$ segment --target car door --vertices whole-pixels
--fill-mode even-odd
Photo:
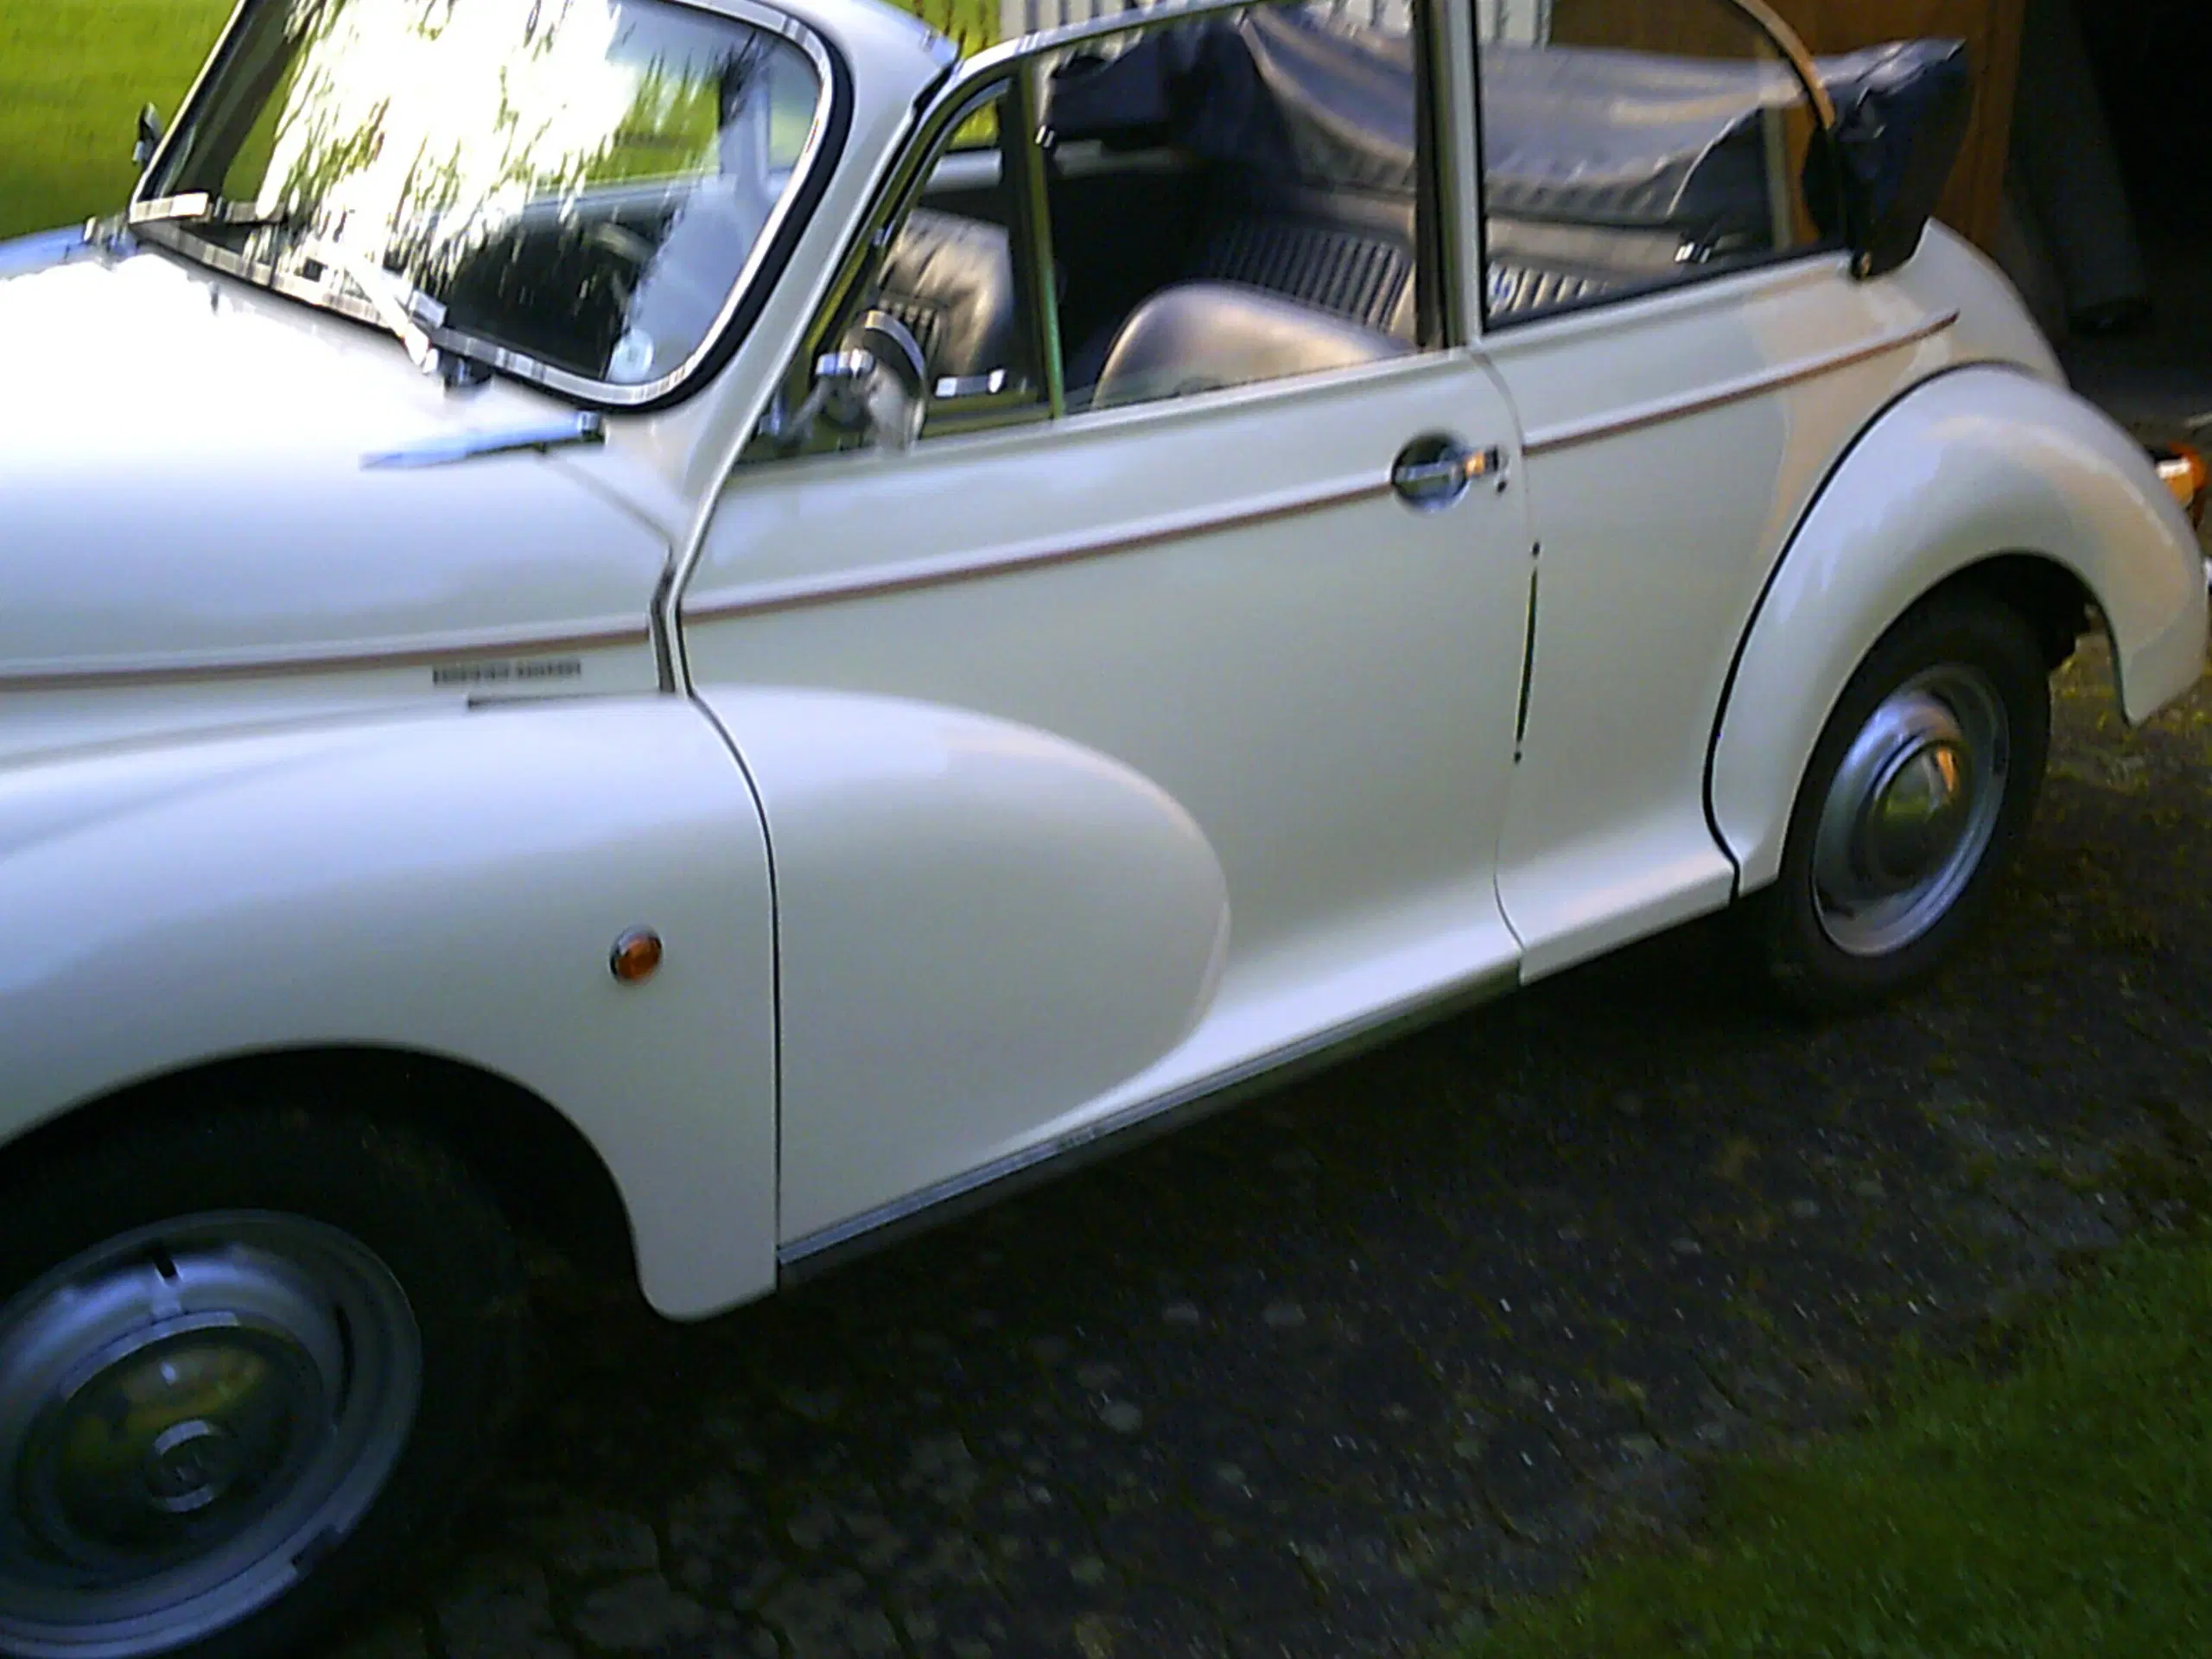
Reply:
[[[1126,1076],[1068,1098],[1029,1027],[938,1061],[855,1063],[855,1028],[909,1017],[962,958],[956,912],[931,937],[876,939],[866,975],[812,957],[802,984],[787,973],[783,1000],[783,1236],[793,1252],[1192,1094],[1459,986],[1509,976],[1516,954],[1491,879],[1514,753],[1531,551],[1513,416],[1491,375],[1452,327],[1473,272],[1399,245],[1398,334],[1251,283],[1170,280],[1113,331],[1122,342],[1155,326],[1202,355],[1250,325],[1314,346],[1287,371],[1170,366],[1165,380],[1117,370],[1071,386],[1081,344],[1060,339],[1056,302],[1103,288],[1052,257],[1052,213],[1114,192],[1058,197],[1033,143],[1042,78],[1023,65],[995,86],[956,86],[918,143],[998,123],[996,153],[914,161],[917,176],[956,182],[961,223],[933,207],[894,235],[879,296],[931,342],[930,424],[903,453],[869,444],[786,456],[763,444],[730,478],[680,611],[690,674],[709,709],[732,709],[751,687],[800,687],[988,716],[1043,745],[1073,745],[1137,773],[1194,823],[1226,877],[1230,934],[1217,988],[1187,1038]],[[1440,118],[1455,156],[1424,158],[1421,212],[1465,223],[1440,181],[1471,179],[1471,123]],[[1008,257],[1021,315],[979,318],[975,295],[1005,289]],[[1466,115],[1464,50],[1438,92],[1446,112]],[[979,257],[989,279],[932,290],[947,270]],[[1003,187],[1004,212],[980,207],[979,179]],[[772,836],[779,819],[775,779],[761,779]],[[979,361],[976,340],[1016,340]],[[1112,244],[1090,226],[1068,246]],[[1050,172],[1077,172],[1072,143]],[[1019,341],[1054,361],[1040,374]],[[1086,1014],[1066,1007],[1071,1044]]]
[[[1559,0],[1545,42],[1483,44],[1486,346],[1525,426],[1525,475],[1541,551],[1524,751],[1499,855],[1501,897],[1535,978],[1728,902],[1736,874],[1708,824],[1703,791],[1707,754],[1737,642],[1791,530],[1837,458],[1878,409],[1947,358],[1951,314],[1924,300],[1910,273],[1864,283],[1815,209],[1821,162],[1808,158],[1820,116],[1781,42],[1735,0]]]

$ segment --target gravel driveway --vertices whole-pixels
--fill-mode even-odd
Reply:
[[[2212,1061],[2212,883],[2202,855],[2212,691],[2131,736],[2110,713],[2100,652],[2062,677],[2059,747],[2045,810],[2006,908],[1980,950],[1932,994],[1878,1017],[1810,1027],[1748,1006],[1728,968],[1725,928],[1692,928],[1350,1062],[1222,1118],[708,1325],[682,1328],[556,1288],[546,1386],[493,1493],[421,1583],[400,1587],[340,1651],[348,1659],[532,1659],[532,1656],[1155,1659],[1400,1656],[1475,1619],[1493,1596],[1560,1584],[1593,1548],[1693,1512],[1701,1457],[1849,1419],[1901,1338],[1956,1340],[2004,1304],[2171,1208],[2159,1173],[2202,1148]]]

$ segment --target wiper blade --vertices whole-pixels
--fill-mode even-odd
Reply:
[[[344,275],[365,296],[387,329],[399,339],[415,365],[424,373],[436,371],[440,352],[423,326],[442,327],[446,308],[383,265],[330,239],[308,238],[293,250],[296,256]]]

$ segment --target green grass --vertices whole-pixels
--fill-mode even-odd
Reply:
[[[136,111],[149,100],[172,118],[232,7],[232,0],[0,0],[0,238],[83,220],[121,207],[136,177],[130,155]],[[910,8],[971,49],[988,42],[995,31],[995,7],[988,0],[913,0]]]
[[[7,0],[0,8],[0,238],[82,219],[121,207],[137,175],[130,157],[136,111],[146,101],[173,115],[231,8],[230,0]]]
[[[1460,1651],[1460,1659],[1580,1659],[1595,1656],[1789,1656],[1790,1659],[1911,1659],[1939,1655],[2081,1656],[2212,1655],[2212,1244],[2126,1249],[2028,1337],[2016,1368],[1994,1382],[1965,1364],[1936,1370],[1906,1386],[1880,1424],[1782,1461],[1741,1465],[1722,1478],[1701,1541],[1681,1552],[1624,1560],[1603,1569],[1586,1589],[1559,1601],[1524,1605]]]

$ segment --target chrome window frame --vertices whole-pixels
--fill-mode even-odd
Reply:
[[[1007,40],[962,60],[931,99],[860,222],[779,385],[786,399],[803,398],[809,366],[829,348],[872,257],[889,245],[894,226],[916,204],[933,168],[947,155],[950,134],[988,92],[1010,87],[1016,105],[1036,105],[1038,88],[1016,85],[1037,72],[1049,54],[1268,5],[1298,4],[1305,0],[1169,0]],[[1461,276],[1469,247],[1461,219],[1457,155],[1450,141],[1450,111],[1445,92],[1452,34],[1446,16],[1452,0],[1413,0],[1417,76],[1429,118],[1414,140],[1430,146],[1433,162],[1422,210],[1434,219],[1440,340],[1421,345],[1406,361],[1414,364],[1478,342],[1461,296]],[[922,442],[1085,418],[1094,414],[1134,415],[1147,405],[1112,411],[1065,409],[1057,315],[1041,346],[1048,384],[1018,397],[1005,394],[943,400],[924,415],[944,424],[923,429]],[[1046,272],[1052,263],[1049,213],[1032,205],[1032,245],[1015,248],[1016,257],[1041,257]],[[1028,175],[1008,188],[1042,192],[1041,154],[1033,133],[1023,142]],[[1275,384],[1300,385],[1340,370],[1223,391],[1246,394]],[[753,464],[800,458],[804,449],[751,454]]]
[[[733,20],[790,42],[806,55],[817,73],[819,91],[810,129],[789,180],[755,239],[713,321],[692,352],[666,373],[649,382],[633,385],[594,379],[471,334],[439,327],[425,330],[434,345],[447,352],[596,408],[622,411],[664,403],[693,389],[704,367],[727,358],[732,326],[766,278],[791,218],[836,162],[830,141],[836,111],[853,99],[849,72],[833,46],[804,22],[759,0],[653,0],[682,10]],[[137,238],[246,283],[373,327],[384,327],[376,308],[364,299],[294,276],[264,261],[246,258],[173,226],[155,221],[135,227]],[[282,0],[240,0],[172,123],[131,192],[130,206],[141,204],[177,139],[198,113],[246,19],[261,6]]]

